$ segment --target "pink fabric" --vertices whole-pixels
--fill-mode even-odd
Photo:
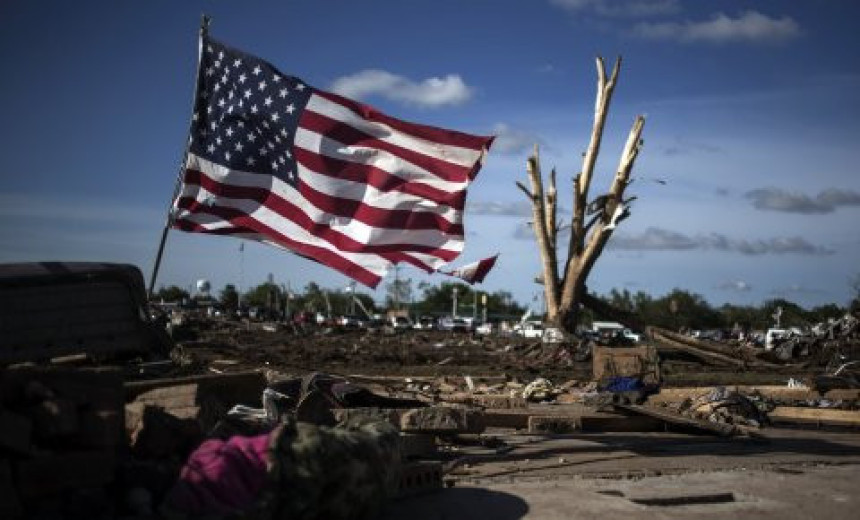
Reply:
[[[182,470],[178,480],[166,498],[166,505],[171,509],[190,515],[227,514],[245,510],[251,507],[259,496],[266,479],[266,451],[269,444],[269,434],[250,437],[235,436],[226,441],[218,439],[211,439],[204,442],[192,453]]]

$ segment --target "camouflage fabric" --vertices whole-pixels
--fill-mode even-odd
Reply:
[[[400,470],[399,434],[396,428],[388,422],[357,417],[335,427],[320,426],[288,420],[271,434],[269,453],[269,472],[270,482],[260,503],[262,516],[274,519],[305,520],[317,519],[338,520],[372,518],[388,498],[393,497],[399,484]]]

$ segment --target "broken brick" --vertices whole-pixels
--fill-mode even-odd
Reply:
[[[541,415],[533,415],[528,417],[528,429],[529,433],[547,433],[560,434],[571,433],[580,429],[579,416]]]
[[[482,433],[485,428],[482,411],[473,409],[454,407],[435,406],[431,407],[413,409],[406,412],[400,417],[400,427],[402,431],[414,433]]]
[[[360,408],[332,409],[335,419],[339,422],[344,422],[358,420],[359,418],[366,419],[387,421],[394,425],[399,426],[401,410],[385,408],[375,408],[364,407]]]
[[[501,395],[475,395],[473,398],[473,404],[475,405],[493,409],[521,409],[526,408],[527,404],[526,400],[520,396],[512,397]]]

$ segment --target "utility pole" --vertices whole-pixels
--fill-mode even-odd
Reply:
[[[350,297],[350,305],[349,309],[350,315],[355,315],[355,299],[356,281],[351,281],[347,289],[349,293]]]
[[[456,318],[457,314],[457,299],[459,288],[455,286],[454,286],[452,290],[453,296],[452,314],[452,318]]]
[[[483,323],[487,323],[487,306],[488,298],[486,293],[482,293],[482,305],[483,303],[482,312],[482,321]]]
[[[395,273],[394,294],[394,306],[396,311],[400,311],[400,295],[401,289],[400,285],[399,272],[400,268],[399,265],[395,265],[394,269]]]
[[[284,301],[283,305],[284,309],[284,321],[290,321],[291,315],[290,301],[292,297],[290,285],[289,280],[286,285],[282,284],[282,288]]]
[[[241,242],[239,246],[239,268],[240,272],[239,285],[239,299],[238,305],[241,310],[242,306],[242,300],[244,284],[244,249],[245,243]]]

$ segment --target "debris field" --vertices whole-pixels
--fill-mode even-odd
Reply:
[[[670,514],[751,512],[773,517],[795,499],[786,487],[781,507],[771,488],[764,503],[738,483],[754,470],[765,480],[793,478],[824,483],[830,467],[858,479],[860,456],[860,387],[848,371],[833,377],[812,355],[798,361],[748,357],[744,365],[722,362],[719,356],[743,360],[716,347],[655,330],[642,345],[622,347],[593,346],[588,361],[577,361],[570,348],[520,338],[433,331],[302,330],[279,324],[187,316],[172,332],[175,342],[169,356],[115,361],[75,357],[46,363],[16,362],[0,371],[0,515],[4,518],[123,518],[202,517],[177,490],[202,448],[219,441],[222,450],[234,439],[253,439],[282,427],[297,444],[304,434],[324,436],[347,425],[385,424],[397,435],[396,462],[374,470],[385,476],[383,501],[362,494],[352,508],[336,509],[337,493],[296,504],[278,504],[282,515],[309,518],[397,518],[403,515],[460,518],[476,512],[476,502],[509,511],[498,518],[565,518],[574,511],[633,511],[633,516],[655,510]],[[310,469],[294,485],[327,487],[336,472]],[[848,517],[856,498],[828,505],[831,518]],[[854,349],[855,336],[848,334],[839,351]],[[232,496],[238,483],[217,482]],[[586,497],[570,504],[570,495]]]

